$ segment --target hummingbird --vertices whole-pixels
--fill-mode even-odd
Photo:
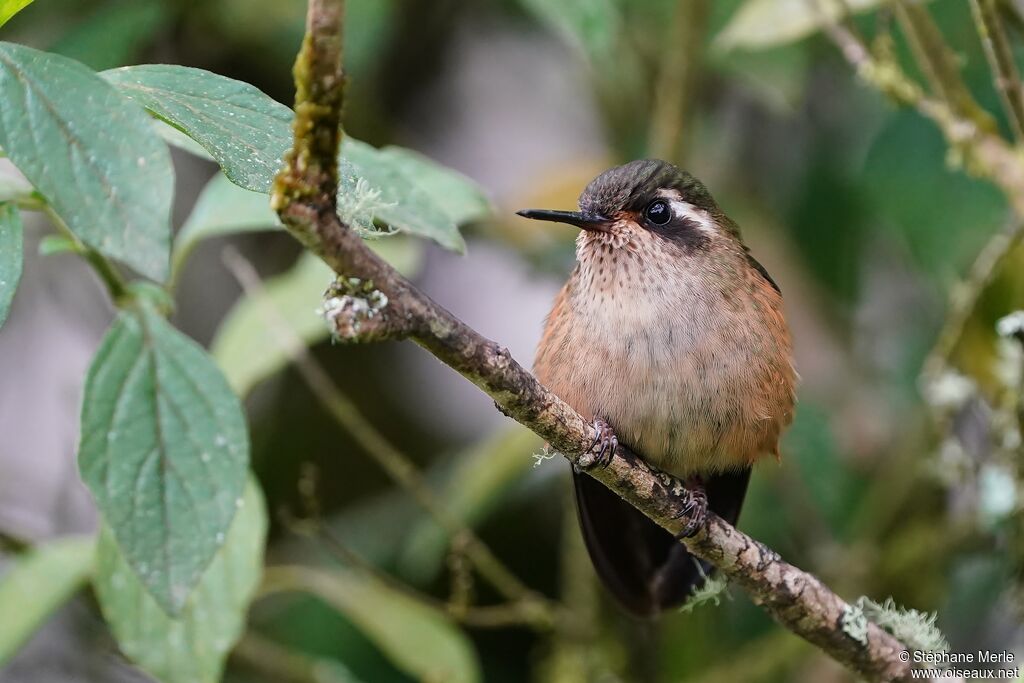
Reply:
[[[647,159],[611,168],[593,179],[579,197],[579,211],[524,210],[517,213],[525,218],[571,224],[581,229],[576,241],[576,262],[545,323],[533,370],[539,380],[596,426],[594,448],[600,448],[598,461],[609,462],[617,442],[629,447],[651,465],[682,480],[707,508],[734,525],[738,519],[753,464],[768,454],[779,460],[779,438],[794,414],[796,377],[780,288],[744,245],[738,226],[728,218],[699,179],[667,162]],[[595,571],[622,606],[637,616],[651,616],[684,603],[713,570],[692,556],[676,538],[587,474],[574,467],[573,480],[579,522]]]

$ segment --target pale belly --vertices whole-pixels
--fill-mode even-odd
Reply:
[[[777,453],[779,434],[792,416],[794,379],[788,333],[780,313],[771,301],[723,303],[710,297],[689,295],[685,290],[672,296],[618,297],[619,301],[588,300],[570,307],[556,304],[535,368],[540,379],[585,416],[606,418],[620,439],[654,465],[679,477],[745,467],[764,454]]]

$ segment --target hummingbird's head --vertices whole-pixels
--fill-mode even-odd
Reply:
[[[517,213],[525,218],[567,223],[583,229],[579,242],[581,251],[592,245],[619,247],[649,243],[653,246],[674,247],[689,253],[706,247],[717,238],[739,238],[735,226],[724,216],[703,184],[690,174],[665,161],[648,159],[634,161],[605,171],[589,183],[579,198],[579,211],[523,210]]]

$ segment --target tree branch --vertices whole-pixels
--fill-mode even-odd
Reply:
[[[310,0],[306,36],[295,69],[297,91],[294,147],[274,185],[272,204],[288,230],[343,277],[343,291],[332,297],[329,315],[341,341],[354,341],[409,337],[489,394],[503,412],[540,435],[573,464],[585,470],[667,530],[678,535],[690,521],[686,511],[692,495],[677,480],[654,470],[628,448],[620,447],[608,467],[588,469],[595,458],[589,450],[595,427],[542,385],[501,346],[486,339],[424,294],[367,248],[357,234],[341,222],[335,212],[336,158],[340,136],[341,83],[341,22],[344,0]],[[909,679],[910,665],[899,660],[906,646],[871,622],[862,631],[843,627],[856,611],[813,576],[783,561],[779,555],[709,512],[696,534],[684,541],[692,553],[715,564],[730,580],[740,585],[780,623],[867,678],[882,681]]]

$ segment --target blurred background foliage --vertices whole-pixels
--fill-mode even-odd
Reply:
[[[740,526],[850,599],[863,595],[937,613],[954,651],[1024,649],[1021,607],[1020,336],[1010,319],[999,337],[997,322],[1024,305],[1024,248],[993,246],[995,267],[972,266],[990,241],[1016,226],[1007,198],[989,180],[973,176],[933,123],[864,86],[820,28],[822,17],[805,3],[779,0],[348,0],[346,129],[364,141],[412,147],[474,178],[489,194],[496,211],[465,228],[466,257],[401,237],[379,242],[415,281],[478,329],[529,362],[548,306],[573,259],[572,230],[520,221],[511,212],[524,206],[571,207],[585,182],[609,165],[648,155],[676,160],[705,181],[785,293],[802,380],[796,421],[785,438],[782,463],[758,468]],[[574,524],[563,462],[531,458],[542,446],[531,434],[497,414],[485,396],[410,346],[332,347],[313,312],[328,276],[284,235],[265,234],[206,241],[183,270],[175,323],[212,349],[248,405],[255,469],[272,515],[268,566],[303,567],[299,575],[269,569],[246,636],[229,661],[226,681],[426,681],[430,657],[453,657],[470,681],[847,681],[837,665],[772,622],[737,589],[718,604],[640,624],[619,613],[597,587]],[[180,63],[249,81],[285,104],[292,100],[291,64],[302,35],[305,3],[276,0],[38,0],[5,26],[3,38],[72,56],[96,69],[146,62]],[[434,601],[498,601],[487,582],[467,578],[464,537],[438,525],[380,465],[380,434],[422,471],[428,486],[529,587],[568,604],[576,617],[569,626],[464,627],[392,585],[397,581]],[[0,440],[0,478],[46,482],[48,495],[19,496],[0,486],[0,520],[7,532],[34,540],[89,526],[73,467],[50,467],[42,474],[18,471],[72,458],[75,435],[41,445],[24,429]],[[134,680],[87,595],[72,603],[0,672],[1,681]],[[333,403],[312,393],[221,259],[228,240],[259,268],[270,297],[336,384]],[[935,0],[926,6],[953,51],[968,91],[1008,138],[1011,133],[966,1]],[[81,370],[58,367],[44,378],[5,373],[3,402],[28,412],[47,395],[67,394],[68,410],[31,419],[73,431]],[[912,75],[925,83],[892,8],[861,0],[854,26],[868,36],[893,36],[892,50]],[[20,292],[0,345],[9,365],[55,349],[14,347],[18,328],[33,328],[34,298]],[[183,221],[214,166],[179,154],[177,219]],[[109,320],[99,298],[37,283],[46,296]],[[1019,2],[999,3],[1015,45],[1024,44]],[[98,339],[85,335],[65,341],[91,351]],[[62,275],[75,288],[89,276],[71,268]]]

